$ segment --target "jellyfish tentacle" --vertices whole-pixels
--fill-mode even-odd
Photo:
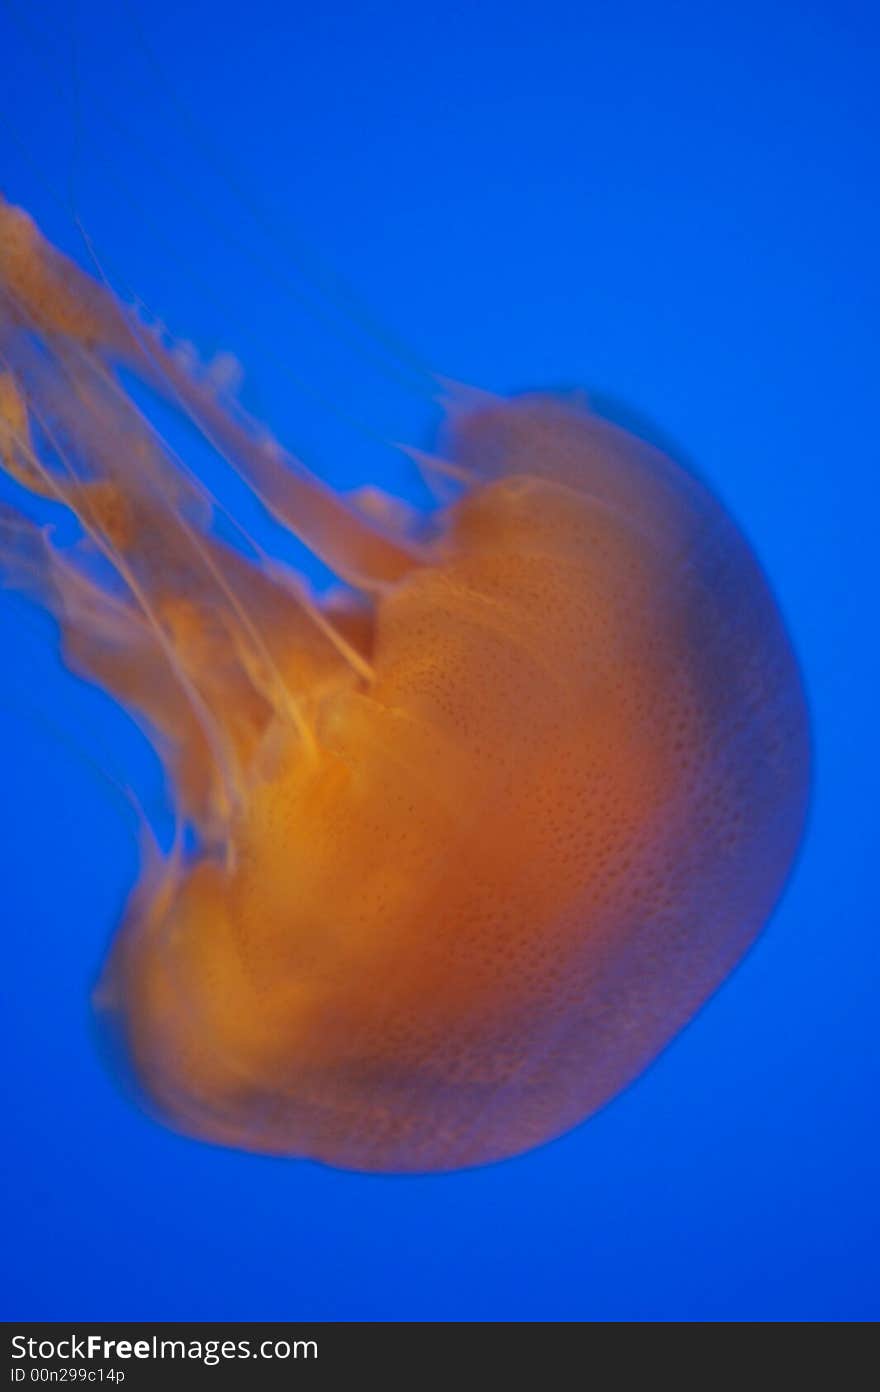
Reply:
[[[220,825],[228,824],[243,795],[242,781],[230,735],[215,711],[209,706],[191,673],[169,626],[169,615],[164,614],[102,521],[100,507],[92,491],[96,485],[81,482],[64,448],[44,420],[39,424],[71,480],[71,485],[56,481],[34,453],[33,462],[49,487],[56,487],[58,500],[74,507],[87,538],[98,552],[112,565],[134,599],[158,651],[162,654],[192,711],[201,734],[211,751],[217,776],[211,813]],[[102,647],[107,636],[100,621],[100,611],[92,615],[91,634],[83,630],[81,636]],[[91,666],[87,655],[83,654],[84,665]]]
[[[191,497],[197,497],[212,516],[219,511],[229,518],[228,511],[199,477],[191,472],[136,407],[106,367],[89,361],[88,366],[100,372],[102,385],[112,394],[119,410],[133,421],[147,448],[141,458],[140,477],[153,460],[150,481],[162,500],[162,534],[176,528],[185,536],[198,560],[212,579],[206,589],[216,588],[216,596],[206,595],[206,602],[215,597],[220,608],[224,599],[229,602],[223,619],[228,627],[239,626],[231,639],[251,677],[276,710],[290,719],[311,755],[315,755],[314,738],[296,691],[296,673],[290,680],[282,673],[277,656],[253,615],[264,611],[265,604],[249,604],[246,591],[254,573],[250,567],[243,567],[235,553],[206,535],[178,504],[175,494],[185,481]],[[296,615],[318,626],[345,661],[363,677],[371,674],[366,664],[353,662],[347,644],[302,592],[293,593],[287,585],[288,598],[296,607]],[[310,646],[303,624],[297,625],[289,604],[285,616],[288,646],[298,634],[300,649]],[[270,560],[247,531],[232,518],[244,541],[257,553],[264,573],[269,574]],[[168,535],[159,561],[159,577],[168,570]],[[140,528],[142,537],[148,535],[151,528]]]
[[[46,243],[33,219],[21,209],[10,204],[0,196],[0,285],[20,306],[18,317],[48,334],[59,334],[124,357],[134,354],[137,345],[127,320],[105,287],[86,274],[73,261]]]
[[[225,710],[223,680],[242,689],[242,675],[268,705],[253,722],[263,729],[272,714],[291,715],[307,752],[315,756],[314,736],[302,711],[290,711],[292,688],[307,689],[319,670],[337,686],[342,672],[354,672],[359,679],[372,679],[370,666],[307,598],[268,573],[268,558],[264,558],[264,574],[200,530],[170,492],[168,461],[157,454],[136,410],[110,375],[91,361],[74,365],[60,354],[58,366],[67,367],[63,386],[31,383],[31,414],[53,411],[98,475],[88,479],[66,454],[66,478],[54,473],[35,455],[30,435],[22,441],[14,427],[23,425],[20,395],[5,391],[2,446],[20,483],[77,510],[84,525],[104,541],[104,553],[125,579],[132,571],[151,600],[182,666],[222,723]],[[78,664],[91,672],[100,665],[101,679],[126,700],[146,703],[129,678],[133,669],[142,682],[141,665],[129,659],[116,671],[105,653],[90,655],[81,608],[78,612]],[[93,602],[90,615],[94,646],[100,648],[109,636],[106,613]],[[270,619],[277,641],[258,633],[251,613]],[[116,463],[136,446],[138,469],[132,472],[130,459]],[[62,590],[72,585],[72,567],[61,573]],[[105,388],[120,398],[117,404],[100,398]],[[69,387],[75,389],[76,420],[72,420]],[[130,428],[127,451],[121,448],[126,423]],[[253,702],[247,692],[241,689],[241,703]],[[49,437],[53,431],[44,418],[44,433]],[[174,489],[179,495],[182,481],[174,478]],[[284,675],[278,666],[287,654]],[[175,586],[186,598],[174,598]]]
[[[477,475],[471,469],[434,453],[402,443],[395,443],[395,447],[418,466],[420,470],[430,475],[437,474],[468,486],[477,482]]]
[[[319,634],[323,636],[353,674],[367,683],[371,683],[375,678],[375,670],[365,654],[345,633],[345,616],[343,612],[318,605],[305,593],[301,584],[282,567],[272,561],[266,561],[264,568],[266,574],[298,607],[309,620]]]
[[[211,539],[187,515],[198,492],[211,510],[216,503],[203,487],[190,487],[183,472],[168,458],[164,442],[151,446],[151,428],[88,343],[108,337],[103,326],[95,326],[93,308],[98,304],[103,319],[113,319],[119,311],[109,296],[103,303],[97,286],[81,319],[62,305],[61,327],[67,337],[50,339],[45,327],[40,276],[18,274],[16,257],[27,265],[30,252],[12,255],[12,272],[2,294],[11,319],[27,327],[42,329],[64,379],[60,382],[19,343],[18,355],[39,381],[30,383],[31,407],[39,399],[100,474],[98,480],[80,481],[77,468],[67,460],[68,481],[64,485],[36,460],[20,392],[10,371],[0,382],[0,445],[7,468],[25,487],[81,509],[111,546],[105,553],[115,563],[121,550],[149,593],[164,590],[185,570],[188,598],[200,590],[203,614],[221,613],[231,647],[252,684],[268,696],[274,709],[295,724],[306,752],[315,755],[314,737],[289,680],[281,676],[277,663],[233,585],[233,576],[249,574],[232,564],[229,551]],[[309,626],[319,629],[321,642],[361,678],[370,679],[371,669],[302,595],[293,598],[288,588],[285,617],[288,645],[297,628],[292,620],[292,600]],[[30,247],[36,235],[28,219],[13,221],[13,235]],[[164,617],[187,622],[180,608],[172,607]],[[38,321],[22,293],[37,301]],[[83,421],[91,415],[93,428],[84,439]],[[299,636],[306,650],[315,644],[303,631]],[[52,279],[51,257],[43,281]],[[58,296],[48,295],[50,306],[58,307]],[[128,358],[140,349],[132,339]],[[161,537],[161,548],[151,545],[151,537]],[[73,267],[75,297],[79,272]],[[138,467],[130,468],[133,453]]]
[[[64,335],[131,368],[153,389],[185,413],[209,441],[235,467],[276,518],[298,536],[343,579],[369,589],[393,583],[423,560],[417,551],[388,536],[351,510],[311,473],[302,462],[270,440],[260,440],[217,397],[182,366],[176,355],[156,341],[149,341],[132,318],[117,303],[108,287],[97,283],[44,241],[30,216],[0,200],[0,283],[13,295],[30,321],[44,332]]]
[[[439,389],[436,399],[448,412],[460,411],[465,413],[475,409],[503,406],[505,398],[489,390],[434,371],[431,376]]]
[[[394,583],[425,561],[418,549],[393,536],[358,514],[316,478],[298,458],[269,438],[256,438],[214,395],[183,370],[174,357],[158,346],[152,353],[153,363],[144,369],[147,380],[183,409],[214,447],[234,466],[272,515],[300,539],[341,578],[362,589],[375,590]]]
[[[178,704],[163,693],[157,707],[149,674],[163,651],[206,726],[210,718],[228,748],[221,765],[229,768],[229,784],[242,784],[241,747],[246,731],[230,729],[224,683],[240,690],[239,705],[251,711],[253,727],[261,731],[272,713],[291,714],[288,701],[278,699],[278,686],[289,692],[290,682],[277,673],[277,686],[266,678],[266,665],[278,668],[266,645],[258,641],[236,578],[249,576],[249,569],[213,539],[200,535],[171,504],[145,495],[143,488],[124,490],[114,477],[83,478],[32,398],[31,411],[64,467],[64,475],[52,472],[36,453],[29,433],[23,440],[11,424],[22,425],[18,408],[5,410],[3,447],[21,484],[76,510],[87,536],[74,550],[84,564],[89,542],[111,562],[153,625],[153,641],[148,643],[136,613],[59,556],[31,523],[17,517],[16,538],[32,538],[26,563],[10,542],[10,527],[2,545],[11,582],[57,612],[78,666],[110,687],[123,699],[145,707],[160,730],[177,730],[188,723]],[[312,728],[297,708],[294,720],[306,754],[315,757]],[[306,654],[315,647],[306,605],[302,605],[300,648]],[[296,609],[286,596],[283,614],[288,638],[296,629]],[[229,796],[216,806],[230,816],[240,798]],[[330,667],[331,644],[324,642],[324,651],[312,655]],[[233,746],[239,756],[233,769]],[[254,697],[266,697],[255,708]],[[191,549],[202,564],[194,565]],[[174,594],[177,583],[185,597]]]
[[[36,725],[54,741],[75,757],[82,767],[99,781],[101,785],[133,819],[142,872],[154,882],[174,857],[174,843],[168,851],[164,851],[141,798],[126,780],[107,762],[100,758],[81,741],[73,730],[58,721],[40,701],[34,698],[33,681],[28,681],[27,674],[17,670],[4,684],[0,702],[17,717]],[[0,506],[0,563],[11,554],[5,549],[9,539],[3,531],[22,530],[22,519],[14,513],[10,518]],[[179,818],[175,819],[175,843],[179,834]],[[45,580],[45,565],[39,567],[41,579]],[[34,529],[30,528],[32,542]]]
[[[26,403],[13,371],[3,365],[0,369],[0,463],[10,477],[32,492],[44,496],[54,496],[33,463],[33,446]]]

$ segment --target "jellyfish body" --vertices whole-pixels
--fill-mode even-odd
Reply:
[[[361,511],[339,500],[274,445],[261,441],[209,382],[141,333],[114,299],[49,248],[24,215],[5,207],[0,220],[0,450],[19,483],[77,512],[84,535],[63,552],[18,516],[5,519],[4,569],[59,614],[69,663],[113,692],[148,725],[172,773],[182,820],[199,830],[199,852],[153,858],[132,898],[96,994],[98,1009],[124,1048],[147,1104],[173,1127],[212,1142],[368,1170],[454,1169],[518,1153],[576,1125],[638,1076],[732,969],[765,923],[783,887],[803,829],[809,774],[808,723],[799,675],[778,609],[748,544],[710,490],[662,454],[571,401],[549,395],[467,399],[452,410],[440,453],[463,483],[459,496],[419,529],[382,500]],[[239,468],[261,498],[353,586],[346,603],[320,606],[271,566],[224,547],[212,530],[212,505],[140,419],[113,368],[122,363],[177,404]]]

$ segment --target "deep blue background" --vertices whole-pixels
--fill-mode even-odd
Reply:
[[[747,528],[774,581],[805,668],[817,739],[816,793],[808,839],[789,892],[764,938],[722,992],[634,1087],[571,1136],[514,1162],[445,1178],[370,1178],[225,1152],[180,1139],[133,1110],[104,1071],[89,1031],[88,993],[137,864],[129,822],[71,740],[155,793],[156,766],[121,712],[65,675],[52,651],[52,628],[15,602],[2,604],[2,986],[4,1166],[7,1318],[859,1319],[878,1316],[877,905],[878,308],[877,21],[870,3],[584,3],[577,0],[294,4],[44,0],[21,29],[0,0],[2,187],[83,259],[70,208],[75,205],[109,276],[203,348],[233,347],[247,367],[245,400],[335,482],[415,487],[394,454],[318,410],[294,386],[295,372],[383,434],[425,442],[433,419],[423,400],[383,379],[291,299],[293,231],[355,285],[388,325],[443,372],[499,390],[581,382],[646,414],[700,465]]]

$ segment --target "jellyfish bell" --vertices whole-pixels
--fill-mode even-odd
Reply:
[[[802,831],[808,793],[809,729],[799,673],[777,606],[747,542],[711,491],[659,451],[592,413],[582,400],[538,392],[509,400],[453,389],[437,456],[420,459],[455,480],[459,492],[426,522],[374,490],[346,502],[255,428],[207,374],[147,335],[109,292],[51,249],[23,213],[0,211],[0,454],[17,483],[78,515],[83,535],[63,552],[23,517],[0,535],[6,581],[26,587],[58,615],[69,664],[132,708],[149,727],[174,782],[180,823],[194,831],[197,849],[150,856],[111,950],[95,999],[149,1107],[172,1126],[206,1141],[369,1171],[443,1170],[491,1161],[528,1149],[577,1125],[636,1077],[714,991],[760,932],[784,886]],[[273,512],[348,583],[347,600],[319,602],[263,556],[247,557],[217,539],[214,501],[153,432],[123,388],[123,366],[192,419]]]

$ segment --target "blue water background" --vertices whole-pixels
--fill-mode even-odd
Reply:
[[[381,436],[427,443],[436,417],[420,393],[389,377],[333,328],[342,289],[317,320],[289,292],[304,286],[301,259],[339,271],[417,358],[496,391],[578,383],[642,413],[704,471],[746,528],[771,575],[804,667],[817,741],[815,796],[807,842],[783,905],[745,964],[651,1069],[600,1115],[560,1141],[510,1163],[443,1178],[371,1178],[222,1151],[175,1136],[131,1107],[102,1065],[92,1039],[87,997],[138,863],[129,820],[75,744],[126,775],[161,809],[159,774],[147,747],[113,703],[68,678],[54,653],[52,627],[16,603],[2,605],[0,880],[2,944],[4,1277],[2,1312],[7,1318],[844,1320],[878,1316],[878,1169],[878,518],[878,18],[869,3],[522,3],[271,3],[43,1],[18,23],[2,0],[0,172],[4,193],[33,210],[50,236],[90,265],[74,209],[107,276],[202,350],[233,349],[245,366],[244,401],[338,486],[373,480],[418,498],[418,482],[397,455],[299,391],[296,375]],[[218,470],[216,483],[287,560],[299,553]]]

